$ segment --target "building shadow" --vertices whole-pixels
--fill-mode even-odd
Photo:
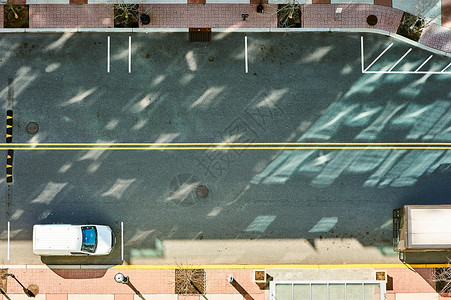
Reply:
[[[412,270],[421,276],[424,280],[427,283],[435,290],[437,290],[437,282],[433,279],[435,279],[435,275],[436,269],[434,268],[412,268]]]
[[[405,252],[400,255],[400,259],[403,263],[410,264],[447,264],[451,255],[451,251],[431,251],[429,252]]]

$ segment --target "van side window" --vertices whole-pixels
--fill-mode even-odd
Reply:
[[[85,251],[90,253],[94,253],[96,249],[97,243],[97,234],[95,226],[83,226],[82,229],[82,244],[81,251]]]

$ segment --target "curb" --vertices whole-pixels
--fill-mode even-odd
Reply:
[[[235,32],[266,32],[275,33],[282,32],[286,33],[295,32],[341,32],[346,33],[350,32],[359,33],[373,33],[387,36],[429,52],[446,57],[451,57],[451,53],[436,49],[411,40],[395,33],[379,29],[355,28],[211,28],[212,32],[224,32],[228,33]],[[189,32],[189,28],[37,28],[11,29],[0,29],[0,33],[63,33],[97,33],[101,32],[112,33],[166,33]]]

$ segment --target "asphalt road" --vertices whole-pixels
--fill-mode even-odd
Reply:
[[[124,223],[125,260],[132,263],[134,255],[163,256],[172,249],[158,250],[158,242],[185,241],[197,241],[202,248],[202,241],[244,242],[285,240],[306,241],[313,247],[323,239],[339,243],[350,239],[366,249],[375,249],[391,260],[397,256],[390,252],[392,235],[391,220],[392,210],[406,204],[441,204],[450,202],[450,173],[441,172],[443,164],[451,163],[451,151],[445,148],[425,149],[343,149],[343,143],[451,143],[451,75],[387,74],[361,74],[360,34],[300,33],[286,34],[250,33],[214,34],[211,43],[188,43],[186,34],[132,34],[131,74],[129,70],[129,34],[111,34],[111,64],[108,74],[106,34],[77,34],[13,34],[0,36],[0,101],[4,110],[0,122],[6,125],[6,109],[13,109],[13,143],[55,143],[59,149],[14,151],[12,184],[1,181],[0,263],[4,264],[19,263],[120,263],[120,223]],[[118,235],[118,247],[111,257],[100,259],[60,259],[32,257],[31,250],[32,225],[40,223],[95,223],[111,225]],[[370,70],[387,70],[411,47],[383,36],[364,34],[366,67],[393,41],[394,45]],[[258,149],[256,144],[237,149],[214,149],[217,145],[210,144],[189,148],[159,148],[145,143],[217,143],[222,142],[251,143],[315,143],[308,148],[283,149],[276,145],[269,149]],[[413,70],[429,57],[430,53],[415,48],[394,70]],[[268,263],[290,262],[315,263],[314,259],[295,251],[288,261],[279,259],[280,249],[268,247],[273,250],[263,262]],[[342,248],[339,256],[333,246],[321,254],[338,263],[353,261]],[[434,57],[421,70],[441,70],[450,62],[448,58]],[[208,198],[196,197],[195,190],[200,184],[209,187]],[[249,73],[245,73],[244,35],[248,37]],[[110,150],[111,143],[134,143],[131,149]],[[7,261],[7,221],[11,223],[11,254]],[[31,121],[39,124],[38,134],[28,134],[26,128]],[[79,143],[106,143],[105,149],[92,149]],[[249,250],[247,256],[239,257],[234,262],[247,263],[253,252]],[[227,262],[227,254],[218,252],[215,262]],[[334,149],[321,147],[318,143],[338,143]],[[6,149],[0,153],[6,162]],[[76,143],[69,146],[60,143]]]

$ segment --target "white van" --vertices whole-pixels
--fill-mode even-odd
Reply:
[[[438,251],[444,251],[451,250],[451,205],[406,205],[401,208],[393,210],[393,245],[394,251],[403,252],[415,252]]]
[[[113,251],[115,243],[115,237],[113,231],[109,226],[101,225],[81,225],[59,224],[47,224],[43,225],[33,225],[33,252],[35,255],[48,256],[66,256],[89,255],[107,255]]]

